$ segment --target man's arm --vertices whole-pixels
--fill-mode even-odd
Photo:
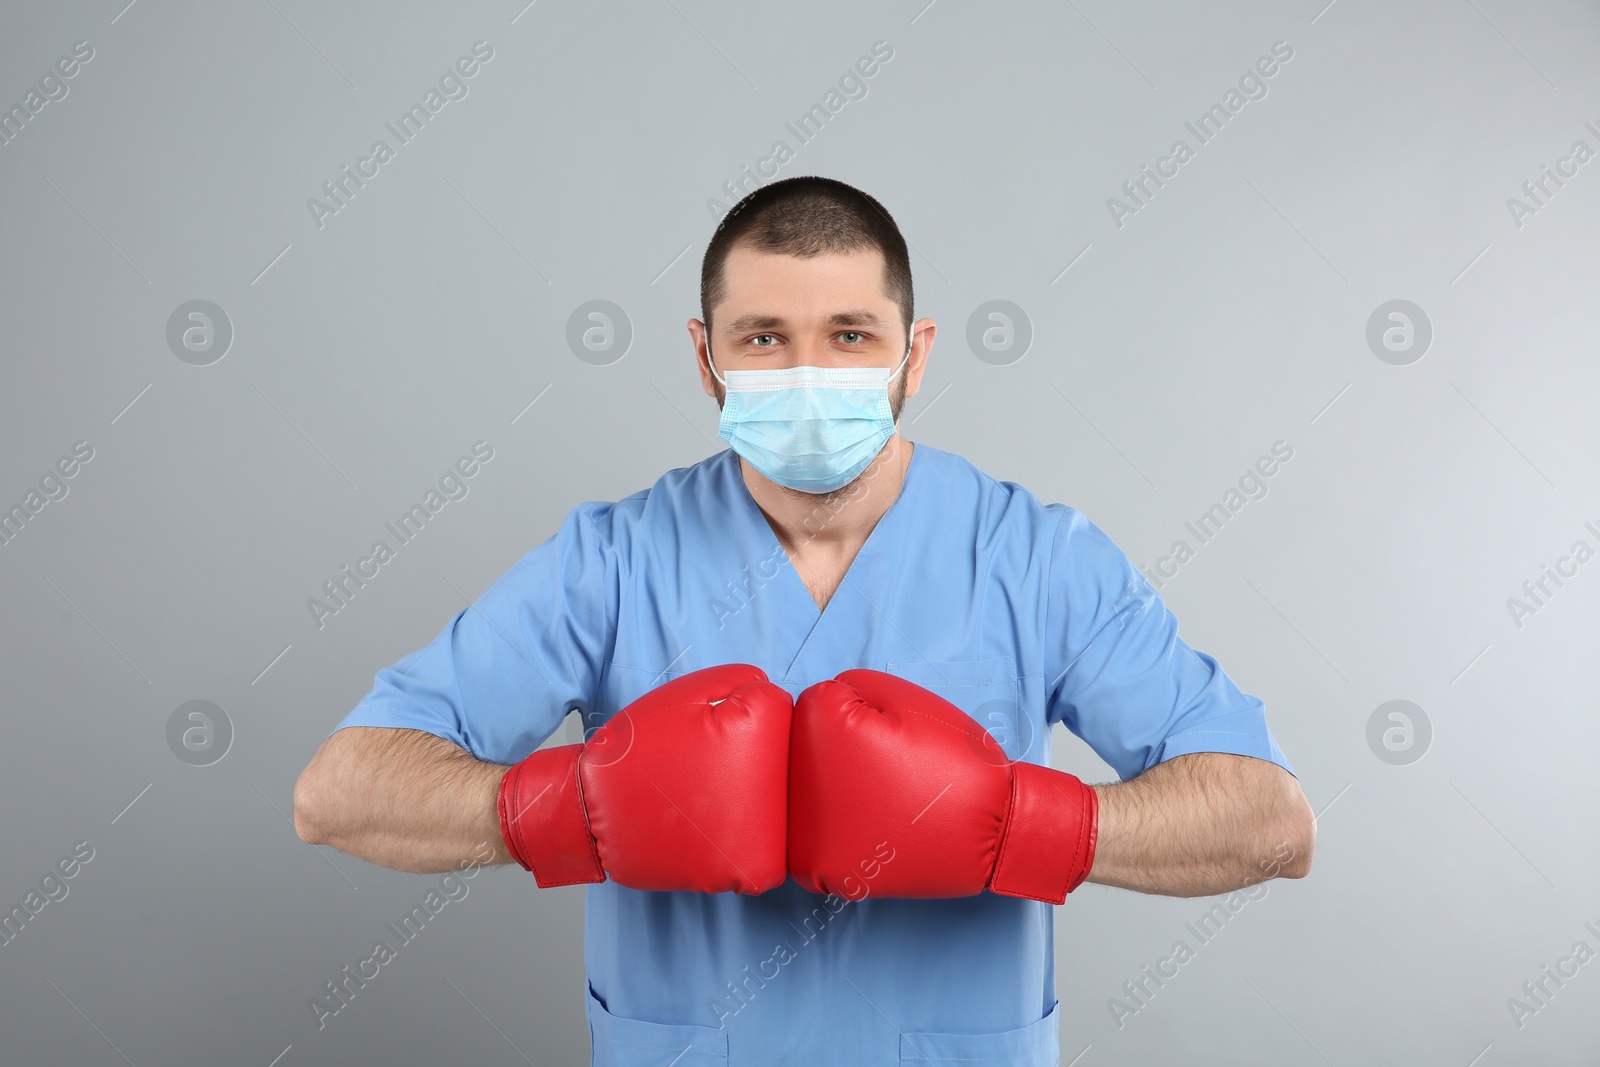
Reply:
[[[1204,752],[1181,755],[1156,765],[1126,782],[1093,786],[1099,802],[1098,847],[1088,881],[1148,893],[1187,897],[1220,894],[1275,877],[1303,878],[1311,869],[1316,835],[1315,817],[1294,776],[1273,762],[1226,753]]]
[[[299,836],[393,869],[423,873],[514,862],[531,871],[541,888],[611,880],[637,890],[762,893],[784,883],[791,696],[752,664],[725,664],[693,671],[654,688],[622,709],[584,743],[538,749],[510,767],[484,762],[453,742],[421,730],[386,727],[345,727],[328,738],[303,773],[294,793],[294,819]]]
[[[420,730],[398,728],[353,726],[339,730],[325,740],[297,782],[293,799],[295,831],[308,843],[329,845],[379,865],[408,872],[429,873],[457,870],[464,864],[491,865],[513,862],[504,842],[497,813],[497,792],[507,766],[481,761],[451,741]]]

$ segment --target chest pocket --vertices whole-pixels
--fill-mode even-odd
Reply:
[[[1041,762],[1039,755],[1043,731],[1042,714],[1036,716],[1023,706],[1020,680],[1013,657],[997,657],[983,660],[891,662],[884,667],[886,672],[921,686],[960,708],[989,733],[1009,758]]]

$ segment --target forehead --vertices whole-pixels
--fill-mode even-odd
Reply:
[[[803,257],[760,251],[738,244],[730,250],[724,268],[725,298],[716,310],[729,311],[742,317],[752,314],[801,317],[857,315],[860,321],[835,322],[842,325],[869,325],[868,319],[889,317],[894,305],[883,290],[885,260],[881,252],[874,247]]]

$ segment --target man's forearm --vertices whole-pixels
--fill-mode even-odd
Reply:
[[[1227,892],[1274,877],[1302,877],[1310,870],[1315,837],[1314,819],[1295,778],[1286,771],[1267,761],[1223,753],[1192,753],[1163,762],[1127,782],[1094,786],[1099,804],[1098,845],[1089,881],[1147,893],[1177,896],[1201,896]]]
[[[326,844],[387,868],[424,873],[451,871],[466,863],[482,866],[512,862],[501,833],[495,799],[506,766],[480,761],[454,743],[419,730],[350,726],[327,739],[297,783],[294,801],[296,829],[306,842]]]

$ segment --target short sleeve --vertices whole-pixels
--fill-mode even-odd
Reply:
[[[1063,513],[1052,544],[1047,613],[1047,714],[1084,740],[1125,780],[1178,755],[1197,752],[1222,752],[1249,756],[1275,763],[1294,773],[1267,726],[1262,700],[1242,693],[1214,658],[1191,648],[1178,634],[1178,623],[1158,593],[1107,534],[1072,507],[1051,504]]]
[[[607,536],[611,504],[585,502],[568,514],[558,532],[529,552],[468,607],[455,615],[431,643],[376,673],[371,690],[335,729],[357,726],[403,727],[426,731],[456,743],[480,759],[502,763],[515,763],[543,744],[570,710],[592,708],[602,666],[614,641],[618,588],[618,563]]]

